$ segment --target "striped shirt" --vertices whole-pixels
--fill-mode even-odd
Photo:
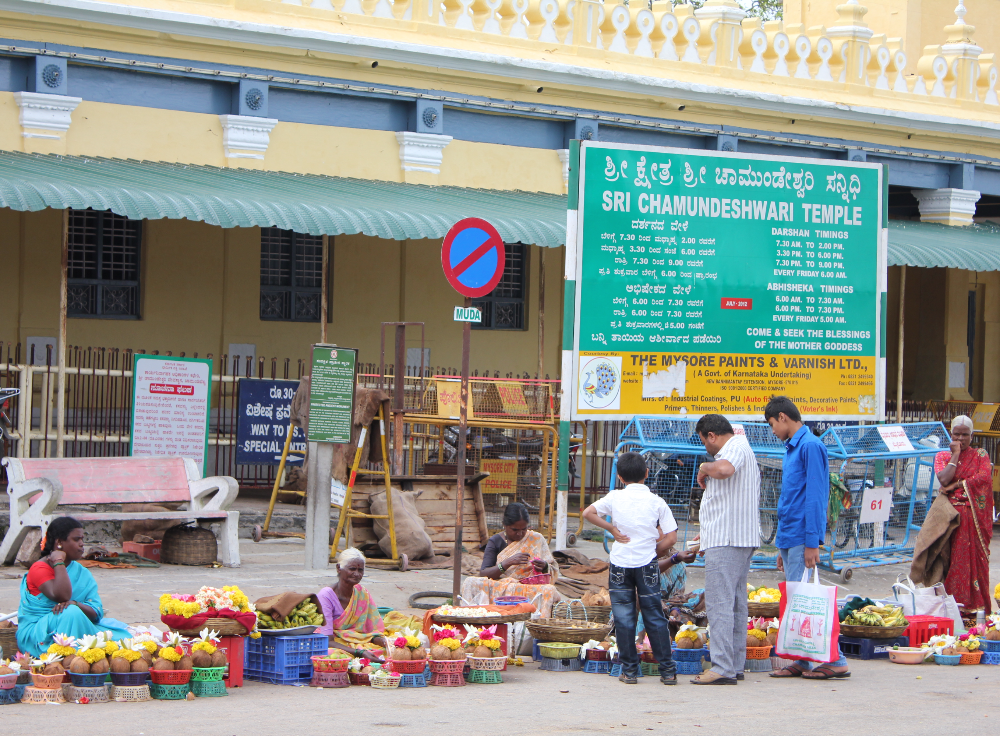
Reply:
[[[713,547],[757,547],[760,543],[759,503],[761,479],[758,465],[754,454],[746,438],[741,435],[732,435],[715,457],[716,460],[728,460],[735,469],[735,474],[725,479],[707,478],[699,514],[701,543],[700,548],[704,550]]]

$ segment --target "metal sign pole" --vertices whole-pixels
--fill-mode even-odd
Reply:
[[[457,481],[455,527],[455,543],[453,555],[453,603],[457,602],[461,585],[461,563],[463,544],[463,529],[464,525],[463,514],[466,466],[467,425],[468,419],[471,327],[471,322],[463,322],[462,367],[460,397],[460,417],[457,462]],[[471,307],[471,299],[467,297],[465,301],[465,308]]]
[[[305,570],[327,569],[329,565],[330,547],[329,547],[331,508],[330,503],[331,473],[334,445],[328,442],[309,442],[306,503],[306,526]]]

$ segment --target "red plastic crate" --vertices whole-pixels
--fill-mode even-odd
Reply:
[[[919,647],[933,637],[942,634],[954,634],[954,623],[952,619],[943,617],[920,615],[906,616],[909,623],[903,635],[909,637],[909,647]]]

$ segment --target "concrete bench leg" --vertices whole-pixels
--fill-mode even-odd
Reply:
[[[37,527],[22,525],[16,528],[12,525],[8,529],[0,546],[0,565],[13,565],[17,555],[24,540],[30,530]]]
[[[241,567],[238,532],[239,524],[239,511],[227,511],[227,519],[222,522],[220,529],[220,545],[221,561],[225,567]]]

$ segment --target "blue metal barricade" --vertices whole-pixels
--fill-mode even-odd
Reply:
[[[935,454],[948,448],[951,436],[940,421],[891,425],[869,425],[831,428],[820,437],[829,451],[831,470],[839,475],[850,494],[850,507],[841,510],[835,522],[831,519],[827,546],[821,555],[821,566],[839,574],[845,582],[851,578],[852,569],[910,562],[913,553],[915,538],[939,485],[933,467]],[[889,512],[882,521],[862,521],[866,508],[880,503],[889,503]],[[875,516],[876,508],[868,508]]]
[[[648,487],[666,501],[678,525],[678,549],[684,549],[685,544],[699,534],[698,515],[702,491],[697,485],[696,474],[699,463],[709,459],[695,429],[697,421],[693,419],[665,419],[653,417],[637,417],[629,422],[619,439],[611,472],[612,487],[616,486],[617,457],[621,452],[636,451],[645,456],[649,470]],[[781,485],[781,460],[785,452],[784,446],[773,434],[768,424],[757,422],[734,423],[734,428],[745,435],[756,455],[762,476],[760,517],[761,521],[761,544],[751,566],[757,569],[776,569],[776,552],[773,543],[777,529],[777,506]],[[693,566],[703,566],[703,558],[698,557]],[[605,549],[609,546],[610,535],[605,533]]]

